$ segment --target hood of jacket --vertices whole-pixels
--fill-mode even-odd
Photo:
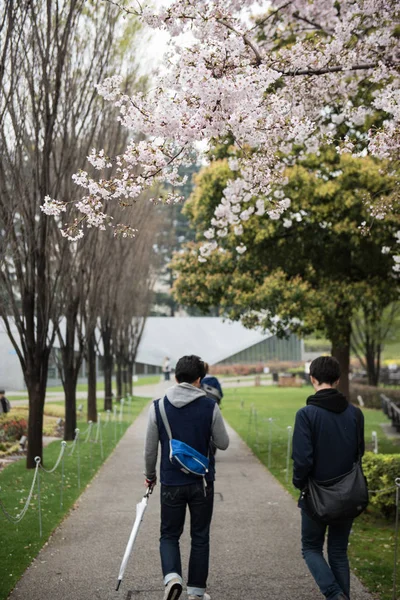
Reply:
[[[205,391],[192,385],[188,383],[184,382],[184,383],[177,384],[167,389],[166,394],[165,394],[167,398],[175,408],[180,408],[190,403],[198,398],[206,395]]]
[[[307,405],[311,405],[318,406],[332,412],[337,413],[341,413],[345,411],[349,405],[348,401],[344,395],[334,388],[327,388],[318,391],[313,395],[309,396],[307,400]]]

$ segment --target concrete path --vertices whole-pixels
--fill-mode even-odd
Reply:
[[[26,572],[11,595],[9,600],[162,600],[163,588],[158,550],[159,524],[159,487],[150,499],[149,504],[136,545],[119,592],[114,592],[121,560],[135,515],[135,506],[143,494],[142,456],[147,416],[147,408],[137,419],[81,498],[79,505],[56,531],[49,542]],[[231,443],[229,451],[217,453],[217,477],[211,549],[211,568],[209,580],[209,591],[213,600],[264,600],[276,598],[283,600],[316,600],[321,597],[303,562],[300,552],[299,516],[295,501],[267,471],[231,429]],[[354,578],[352,600],[371,600],[358,581]],[[183,566],[186,574],[189,540],[187,530],[182,539]]]

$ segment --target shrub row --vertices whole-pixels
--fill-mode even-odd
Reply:
[[[350,383],[350,401],[358,406],[357,396],[361,396],[365,406],[369,408],[381,409],[381,399],[380,394],[384,394],[395,402],[400,402],[400,389],[389,389],[381,387],[377,387],[354,383]]]
[[[243,376],[255,374],[262,374],[264,370],[264,367],[268,367],[271,372],[283,373],[286,372],[304,372],[304,363],[297,361],[266,361],[266,362],[250,364],[215,365],[210,367],[210,373],[215,375],[236,376]]]
[[[368,482],[369,489],[376,491],[394,487],[394,480],[400,476],[400,454],[375,454],[371,452],[366,452],[363,459],[363,470]],[[396,494],[394,488],[389,491],[381,493],[370,493],[370,505],[376,508],[382,515],[388,519],[392,519],[395,517],[396,505]]]
[[[2,442],[19,441],[22,435],[26,435],[27,431],[27,421],[23,418],[12,418],[2,417],[0,420],[0,441]]]

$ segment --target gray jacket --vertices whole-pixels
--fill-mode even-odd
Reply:
[[[152,480],[156,477],[156,467],[158,452],[159,434],[154,404],[153,402],[149,412],[144,454],[145,464],[145,475],[147,479]],[[180,408],[202,396],[207,396],[203,390],[187,383],[181,383],[168,388],[165,395],[168,399],[176,408]],[[228,448],[229,444],[229,438],[222,416],[219,406],[215,404],[212,423],[212,441],[218,449],[224,450]]]

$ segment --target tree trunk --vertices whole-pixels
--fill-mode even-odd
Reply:
[[[351,327],[349,323],[346,333],[337,340],[332,340],[332,345],[331,354],[338,360],[340,367],[341,375],[338,387],[337,389],[349,399],[349,381],[350,359],[350,349]]]
[[[69,441],[73,440],[75,436],[75,430],[77,425],[76,416],[76,386],[79,372],[82,360],[82,349],[79,353],[79,357],[75,355],[75,342],[79,299],[75,299],[70,301],[69,305],[66,311],[66,321],[65,342],[59,331],[58,334],[61,348],[62,366],[62,380],[65,396],[65,415],[64,440]]]
[[[39,392],[37,382],[38,381],[27,381],[29,400],[28,436],[27,465],[28,469],[37,467],[34,458],[39,456],[42,460],[43,442],[42,438],[43,426],[43,419],[44,399]]]
[[[375,343],[372,343],[367,346],[365,360],[366,358],[368,381],[369,385],[377,387],[379,383],[380,371],[380,345],[375,346]]]
[[[133,396],[133,363],[129,361],[127,369],[128,377],[128,392],[130,396]]]
[[[122,373],[123,387],[123,396],[125,399],[128,393],[128,364],[126,360],[126,358],[124,361]]]
[[[112,410],[112,378],[114,362],[113,357],[111,343],[112,336],[111,335],[111,328],[107,328],[102,330],[103,352],[103,362],[104,384],[105,395],[104,400],[104,411]]]
[[[97,385],[96,362],[95,337],[94,331],[89,335],[88,342],[87,360],[88,372],[88,408],[87,412],[88,416],[88,421],[97,422],[97,406],[96,389]]]
[[[64,378],[65,408],[64,440],[69,441],[73,440],[75,436],[75,430],[77,425],[76,410],[76,390],[77,374],[76,369],[72,368],[73,369],[64,369]]]
[[[41,353],[40,362],[40,367],[28,368],[25,374],[25,382],[27,387],[29,400],[28,435],[28,439],[27,460],[26,465],[28,469],[36,467],[35,457],[40,457],[43,465],[43,421],[44,407],[48,365],[49,352]]]
[[[117,402],[121,402],[120,401],[122,397],[122,367],[120,359],[117,359],[116,383],[117,391]]]

